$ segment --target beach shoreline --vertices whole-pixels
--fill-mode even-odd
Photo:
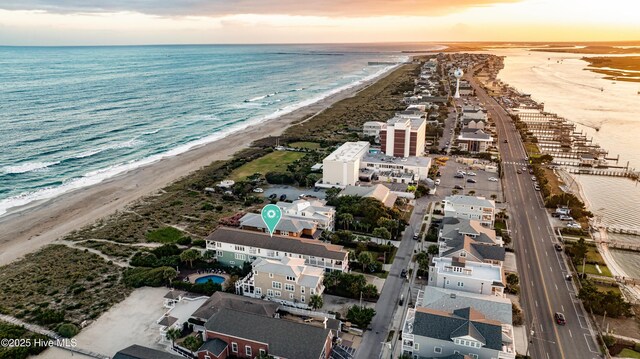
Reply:
[[[105,180],[97,184],[73,190],[53,198],[33,203],[11,211],[0,218],[0,266],[5,265],[56,240],[73,231],[79,229],[113,213],[142,198],[153,194],[170,184],[216,161],[229,159],[237,152],[248,147],[253,141],[270,136],[279,136],[290,126],[304,121],[330,107],[335,103],[355,95],[362,90],[384,78],[403,65],[399,64],[391,67],[376,76],[288,113],[245,128],[215,141],[193,148],[185,152],[128,171]]]

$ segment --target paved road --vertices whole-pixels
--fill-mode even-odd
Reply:
[[[412,239],[413,234],[420,228],[429,200],[427,196],[416,200],[416,205],[410,219],[410,224],[406,229],[396,255],[389,274],[386,280],[379,299],[375,306],[376,314],[370,326],[371,330],[365,332],[361,344],[356,353],[355,359],[367,359],[378,358],[382,349],[383,342],[386,342],[387,337],[393,318],[394,311],[399,307],[398,303],[401,292],[406,279],[400,277],[400,273],[403,268],[407,268],[412,256],[415,246],[417,242]]]
[[[485,106],[496,123],[503,169],[503,180],[506,200],[509,205],[511,231],[519,269],[521,292],[520,296],[526,320],[526,327],[534,330],[530,352],[531,357],[536,359],[575,358],[586,359],[599,357],[598,349],[593,338],[589,323],[580,303],[576,298],[576,291],[572,282],[566,280],[564,276],[568,273],[562,253],[554,250],[554,244],[557,243],[539,192],[535,191],[529,173],[516,174],[517,169],[525,166],[525,152],[520,138],[511,120],[504,109],[470,78],[479,99]],[[568,323],[564,326],[555,325],[553,316],[555,312],[563,312]],[[506,138],[509,143],[503,143]]]

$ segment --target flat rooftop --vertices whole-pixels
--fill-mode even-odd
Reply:
[[[366,141],[360,141],[356,142],[346,142],[338,148],[325,158],[325,160],[334,161],[351,161],[357,158],[361,152],[368,150],[370,144]]]
[[[383,153],[366,153],[362,160],[363,162],[374,163],[391,163],[399,165],[413,166],[420,167],[429,167],[431,164],[431,158],[427,157],[420,156],[400,157],[396,157],[388,156]]]

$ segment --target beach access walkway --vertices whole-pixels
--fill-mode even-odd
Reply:
[[[606,229],[601,228],[598,232],[594,233],[594,237],[596,237],[596,245],[598,250],[613,276],[621,287],[621,289],[626,296],[631,297],[626,299],[632,302],[640,302],[640,286],[631,285],[627,285],[626,279],[632,279],[616,262],[612,256],[606,243],[608,239]]]

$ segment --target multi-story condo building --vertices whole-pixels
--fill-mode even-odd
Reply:
[[[382,128],[380,132],[380,141],[383,152],[389,156],[399,157],[422,156],[425,150],[426,120],[423,118],[412,118],[397,116],[387,121],[386,128]]]
[[[259,258],[252,263],[252,271],[244,278],[235,283],[237,294],[255,298],[264,298],[287,305],[304,308],[309,308],[309,298],[314,295],[322,295],[324,291],[323,281],[324,277],[324,269],[305,265],[304,259],[286,257],[279,260]]]
[[[275,235],[271,237],[269,234],[226,227],[220,227],[206,238],[206,249],[214,251],[216,259],[221,263],[232,266],[241,267],[246,263],[252,263],[258,258],[281,259],[287,257],[304,259],[306,265],[318,267],[328,272],[333,271],[348,271],[348,252],[342,246],[324,243],[315,240]]]
[[[449,196],[444,199],[444,214],[446,217],[463,218],[479,221],[484,226],[491,228],[493,228],[495,221],[495,202],[482,197],[477,197],[461,195],[452,195],[454,196]]]
[[[360,165],[360,161],[366,152],[368,152],[370,146],[369,142],[363,141],[357,142],[347,142],[342,145],[323,160],[323,176],[322,183],[328,186],[336,186],[342,188],[347,185],[355,185],[358,180]]]

